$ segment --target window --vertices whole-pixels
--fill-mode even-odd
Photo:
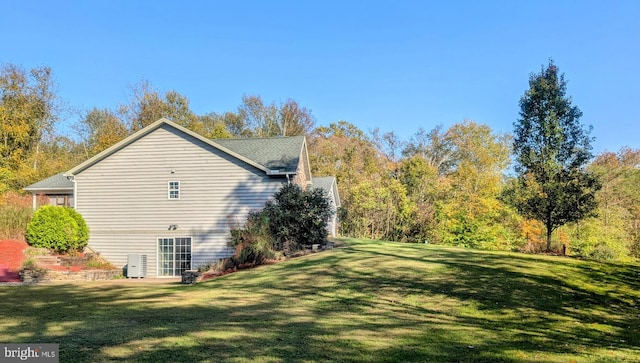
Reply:
[[[48,195],[49,199],[49,203],[50,205],[66,207],[72,207],[73,205],[73,197],[69,195]]]
[[[191,254],[192,242],[191,237],[176,237],[174,238],[158,238],[158,276],[181,276],[184,271],[191,269]]]
[[[169,181],[168,184],[168,199],[180,199],[180,182],[178,181]]]

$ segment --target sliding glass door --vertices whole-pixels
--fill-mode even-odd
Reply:
[[[191,260],[192,242],[191,237],[171,237],[169,238],[158,238],[158,276],[181,276],[184,271],[191,269]]]

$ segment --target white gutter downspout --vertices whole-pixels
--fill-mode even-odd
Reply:
[[[33,193],[32,194],[32,204],[33,210],[36,210],[37,208],[37,196],[35,192]]]
[[[70,176],[66,177],[73,183],[73,209],[76,210],[77,210],[77,184],[75,180],[74,176]]]

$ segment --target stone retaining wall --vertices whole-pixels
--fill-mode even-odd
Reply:
[[[122,270],[93,270],[71,271],[65,271],[47,270],[38,277],[32,278],[25,273],[22,277],[24,282],[41,282],[64,281],[87,281],[110,280],[122,275]]]

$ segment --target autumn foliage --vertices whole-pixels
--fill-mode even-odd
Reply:
[[[311,110],[290,99],[277,102],[264,100],[258,95],[244,95],[236,109],[196,114],[191,108],[188,98],[174,90],[160,91],[144,80],[133,86],[129,98],[111,108],[90,108],[82,112],[77,120],[67,120],[74,132],[74,139],[66,138],[58,122],[68,114],[56,95],[52,70],[46,67],[28,70],[10,64],[0,67],[0,222],[0,236],[24,240],[25,228],[32,214],[30,197],[21,197],[22,188],[37,181],[66,170],[107,148],[161,117],[165,117],[208,138],[289,136],[306,135],[312,175],[336,175],[342,204],[338,214],[340,235],[416,243],[437,243],[485,249],[539,251],[548,247],[557,251],[564,245],[570,254],[587,258],[627,259],[640,257],[640,156],[640,151],[628,148],[597,155],[593,162],[586,153],[580,157],[580,171],[588,172],[603,187],[587,203],[595,209],[544,227],[534,213],[520,215],[513,204],[514,198],[537,197],[549,192],[537,181],[524,175],[521,179],[524,193],[508,193],[517,182],[510,163],[514,146],[512,135],[493,131],[488,125],[471,120],[461,120],[448,126],[431,124],[405,139],[392,132],[383,132],[377,129],[366,132],[345,120],[321,120],[324,124],[318,127]],[[543,243],[550,228],[550,246]],[[575,144],[584,144],[585,133]],[[537,210],[536,203],[530,203],[532,212]]]

